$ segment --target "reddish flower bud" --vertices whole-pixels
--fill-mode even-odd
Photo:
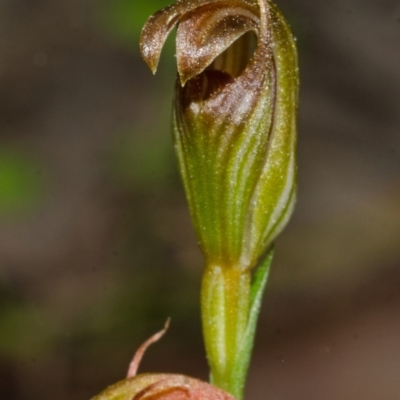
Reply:
[[[227,393],[207,383],[187,376],[174,374],[142,374],[122,381],[110,387],[91,400],[235,400],[235,398]]]
[[[236,400],[231,395],[205,382],[183,375],[158,373],[136,375],[140,362],[148,346],[157,341],[164,335],[169,325],[169,319],[165,325],[164,329],[155,334],[140,346],[135,355],[129,367],[127,379],[113,385],[91,400]]]

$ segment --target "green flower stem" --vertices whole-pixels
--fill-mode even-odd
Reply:
[[[237,268],[213,265],[208,266],[205,271],[202,284],[202,312],[203,328],[206,350],[211,371],[211,380],[214,385],[230,393],[238,399],[242,399],[244,387],[253,346],[256,325],[261,303],[262,296],[266,283],[270,264],[272,260],[272,250],[251,279],[250,271]]]
[[[236,357],[245,334],[247,324],[250,295],[250,272],[233,267],[227,268],[213,265],[207,267],[203,277],[202,292],[202,312],[203,328],[207,354],[211,370],[212,384],[230,393],[233,386],[232,375],[235,365]]]

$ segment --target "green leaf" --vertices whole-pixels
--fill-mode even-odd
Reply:
[[[266,286],[273,257],[274,251],[272,248],[268,253],[265,259],[255,273],[252,282],[250,296],[250,309],[247,327],[242,346],[237,355],[235,368],[233,372],[234,376],[233,382],[235,382],[237,386],[235,387],[234,392],[238,398],[242,398],[247,374],[251,358],[258,318],[261,307],[263,294]]]

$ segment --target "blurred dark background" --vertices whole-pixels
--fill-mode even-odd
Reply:
[[[171,96],[175,77],[174,40],[169,40],[158,73],[154,78],[137,53],[140,29],[148,16],[170,2],[166,0],[0,0],[0,400],[88,399],[124,376],[131,357],[140,343],[160,328],[169,315],[173,323],[166,337],[147,352],[140,371],[178,372],[207,379],[207,370],[201,337],[198,302],[202,260],[195,240],[173,154],[170,131]],[[280,0],[279,4],[290,21],[298,39],[302,81],[299,122],[299,198],[294,218],[277,242],[277,253],[263,307],[248,385],[248,400],[396,400],[400,399],[400,99],[400,2],[392,0],[356,0],[310,1]]]

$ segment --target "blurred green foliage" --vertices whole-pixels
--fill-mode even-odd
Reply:
[[[141,30],[145,22],[154,12],[171,4],[171,0],[148,0],[144,2],[139,2],[136,0],[114,0],[106,3],[101,13],[101,17],[102,25],[106,27],[115,38],[128,45],[137,48]]]
[[[14,215],[18,213],[29,211],[37,204],[40,196],[43,191],[40,166],[32,159],[24,153],[9,149],[2,149],[0,152],[0,217]]]
[[[154,187],[161,188],[170,183],[168,179],[173,170],[172,160],[173,160],[171,140],[168,127],[164,133],[160,128],[161,135],[136,135],[132,134],[132,129],[128,129],[126,133],[122,133],[119,137],[118,142],[114,144],[111,159],[111,173],[119,183],[129,187]]]
[[[57,329],[54,323],[40,308],[17,302],[5,301],[0,301],[0,312],[1,316],[0,321],[0,354],[5,355],[23,358],[46,351],[57,333]],[[29,330],[29,334],[27,334],[27,326]]]

